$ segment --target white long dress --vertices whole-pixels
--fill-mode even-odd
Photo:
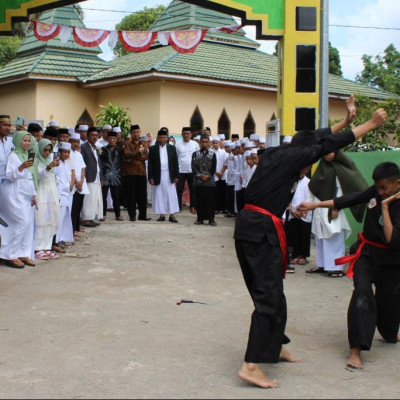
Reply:
[[[318,267],[322,267],[327,271],[342,271],[344,266],[335,266],[335,259],[345,256],[345,239],[351,235],[351,229],[344,210],[340,210],[338,218],[333,219],[330,223],[328,217],[328,209],[324,208],[318,208],[314,210],[312,224],[312,232],[315,236],[316,254],[316,264]],[[343,193],[338,179],[336,178],[337,197],[341,196]],[[320,202],[320,200],[310,192],[307,201],[316,202]]]
[[[0,232],[2,241],[0,249],[0,258],[7,260],[12,260],[20,258],[27,257],[34,259],[34,208],[32,204],[33,197],[36,195],[36,191],[31,172],[25,168],[21,173],[18,169],[22,162],[16,153],[11,153],[8,159],[6,169],[6,177],[2,184],[0,194],[0,202],[1,206],[0,215],[9,225],[8,229],[0,225]]]
[[[38,179],[38,188],[37,192],[38,204],[38,208],[35,212],[35,229],[34,234],[36,251],[43,250],[50,250],[52,247],[53,238],[59,228],[60,220],[60,208],[56,177],[55,173],[47,171],[43,165],[39,165],[38,170],[39,174]]]
[[[154,213],[163,215],[168,214],[176,214],[180,211],[175,183],[172,183],[170,178],[169,171],[169,167],[167,150],[167,146],[160,146],[161,175],[161,181],[159,185],[153,187],[153,194],[152,207]]]

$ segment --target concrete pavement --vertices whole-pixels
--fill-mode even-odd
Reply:
[[[306,274],[305,267],[296,266],[296,274],[288,276],[285,285],[289,311],[287,333],[292,340],[289,349],[304,360],[299,364],[266,365],[262,367],[271,378],[279,381],[279,388],[267,391],[248,386],[236,377],[243,360],[252,308],[236,258],[232,239],[234,220],[217,217],[218,227],[193,226],[194,216],[186,211],[178,216],[179,224],[152,222],[115,222],[113,216],[99,228],[88,230],[83,239],[70,249],[70,253],[89,256],[85,258],[64,257],[55,261],[38,261],[37,267],[18,271],[0,265],[0,398],[370,398],[398,398],[400,393],[399,346],[375,342],[372,352],[364,354],[365,366],[363,372],[346,369],[347,346],[346,314],[353,283],[345,277],[337,279]],[[175,305],[181,299],[204,301],[212,305],[189,304]]]

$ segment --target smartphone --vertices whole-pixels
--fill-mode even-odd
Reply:
[[[28,159],[30,159],[34,160],[35,158],[36,153],[32,152],[31,151],[28,155]]]
[[[24,117],[20,116],[18,116],[16,120],[16,125],[19,126],[23,126],[24,124]]]
[[[60,152],[58,151],[56,152],[54,152],[53,155],[53,159],[54,161],[57,157],[59,160],[60,156]]]

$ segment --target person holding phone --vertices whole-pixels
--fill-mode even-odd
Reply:
[[[13,136],[13,143],[15,148],[8,158],[6,169],[6,175],[0,193],[0,204],[2,204],[0,212],[0,218],[7,220],[9,227],[5,229],[0,225],[0,231],[2,239],[2,245],[0,249],[0,258],[4,259],[7,266],[22,269],[26,265],[34,267],[34,207],[38,206],[36,189],[37,187],[37,169],[35,168],[33,159],[29,157],[29,150],[31,146],[31,134],[25,131],[18,131]]]
[[[38,187],[37,191],[38,207],[35,212],[35,229],[34,233],[35,249],[35,258],[43,260],[55,259],[59,257],[56,253],[52,252],[53,238],[57,231],[60,223],[60,208],[56,176],[56,169],[59,165],[59,159],[50,160],[53,149],[52,143],[47,139],[43,139],[38,143],[39,150],[35,160],[38,170]]]

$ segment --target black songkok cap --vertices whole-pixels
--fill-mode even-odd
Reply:
[[[130,131],[139,130],[140,130],[140,126],[136,124],[137,125],[132,125],[130,129]]]
[[[239,139],[239,134],[232,134],[231,138],[234,139]]]
[[[108,137],[117,137],[117,132],[111,131],[110,133],[109,131]]]
[[[189,132],[187,131],[191,132],[191,127],[183,127],[182,129],[182,133],[185,132]]]
[[[41,126],[38,124],[34,123],[30,123],[28,126],[27,131],[30,133],[35,133],[39,132],[43,130]]]
[[[95,132],[97,133],[99,132],[99,128],[97,127],[89,127],[88,131],[87,132],[88,136],[91,132]]]
[[[200,138],[200,140],[205,139],[210,140],[210,138],[208,134],[202,134]]]
[[[49,127],[45,129],[44,136],[47,136],[53,138],[57,138],[58,134],[58,130],[53,127]]]
[[[168,129],[164,127],[165,128],[161,128],[158,132],[158,136],[169,136],[169,132]]]
[[[58,132],[59,136],[61,134],[69,134],[69,132],[67,128],[60,128],[59,130],[58,128]]]

